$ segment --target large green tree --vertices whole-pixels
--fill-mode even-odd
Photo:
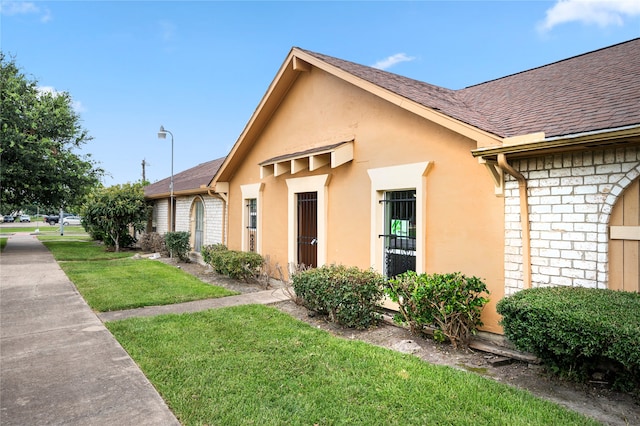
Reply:
[[[14,59],[8,58],[0,51],[0,201],[5,212],[18,209],[25,205],[38,205],[43,210],[56,211],[60,208],[70,208],[80,205],[84,199],[99,183],[104,173],[88,155],[81,155],[76,152],[81,146],[92,139],[80,124],[80,116],[73,110],[71,97],[67,92],[60,93],[40,91],[35,80],[29,80],[16,64]]]
[[[121,247],[127,247],[136,242],[135,233],[144,230],[151,208],[144,199],[143,183],[139,182],[133,184],[129,183],[99,189],[90,195],[83,209],[83,224],[86,230],[95,238],[103,241],[107,247],[119,251]]]

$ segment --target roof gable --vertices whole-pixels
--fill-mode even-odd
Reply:
[[[300,72],[307,72],[313,66],[351,83],[405,109],[477,141],[479,147],[501,146],[503,139],[536,133],[551,137],[640,124],[640,37],[623,43],[523,72],[459,90],[448,89],[326,55],[294,47],[291,51],[212,182],[228,180],[297,78]]]
[[[499,143],[499,137],[458,119],[452,114],[443,111],[464,110],[463,105],[452,96],[453,91],[376,69],[294,47],[290,52],[220,169],[213,182],[229,180],[240,163],[291,87],[295,82],[300,73],[309,71],[312,67],[316,67],[413,113],[422,116],[475,140],[489,141],[493,144]]]

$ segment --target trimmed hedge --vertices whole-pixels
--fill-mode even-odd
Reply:
[[[411,331],[415,333],[424,331],[424,326],[434,326],[435,330],[433,335],[435,340],[442,341],[449,340],[456,349],[459,345],[467,348],[471,335],[476,334],[478,327],[482,325],[480,318],[482,309],[489,300],[481,294],[489,294],[486,285],[481,279],[474,276],[468,277],[459,272],[443,274],[418,274],[412,271],[408,271],[389,280],[386,285],[386,293],[394,302],[398,303],[400,313],[395,316],[396,321],[409,324]]]
[[[592,377],[603,377],[616,388],[627,390],[640,387],[640,294],[602,289],[592,289],[576,287],[548,287],[523,290],[498,302],[496,311],[504,317],[501,322],[506,336],[518,349],[534,353],[555,373],[575,379],[586,380]]]
[[[371,270],[363,271],[356,267],[348,267],[341,265],[326,266],[294,273],[292,277],[294,290],[298,298],[302,299],[302,304],[309,309],[318,313],[328,315],[331,321],[350,328],[367,328],[377,323],[380,317],[377,311],[379,302],[382,301],[384,276]]]
[[[201,253],[205,262],[211,265],[216,272],[230,277],[236,279],[246,279],[253,278],[259,275],[260,269],[264,263],[264,259],[260,254],[253,252],[247,252],[228,250],[227,247],[221,244],[205,246],[201,249]]]

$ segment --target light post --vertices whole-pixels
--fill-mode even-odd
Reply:
[[[158,132],[158,139],[166,139],[167,133],[171,135],[171,167],[170,190],[170,232],[174,232],[174,193],[173,170],[173,162],[174,154],[173,156],[174,148],[174,138],[173,134],[162,126],[160,126],[160,130]]]

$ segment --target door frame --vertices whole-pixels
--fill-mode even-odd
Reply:
[[[317,192],[297,193],[297,243],[297,259],[298,263],[306,268],[313,268],[317,267],[317,218],[318,214],[317,201]]]
[[[317,192],[317,267],[322,266],[326,264],[327,254],[327,218],[328,210],[327,206],[328,194],[328,187],[330,180],[330,174],[287,179],[288,197],[287,207],[288,215],[287,219],[288,225],[288,260],[289,264],[298,265],[297,252],[297,238],[298,234],[297,223],[297,194],[307,192]]]
[[[607,288],[615,290],[634,291],[640,291],[640,258],[640,176],[629,184],[620,195],[613,206],[609,217],[608,276]]]

